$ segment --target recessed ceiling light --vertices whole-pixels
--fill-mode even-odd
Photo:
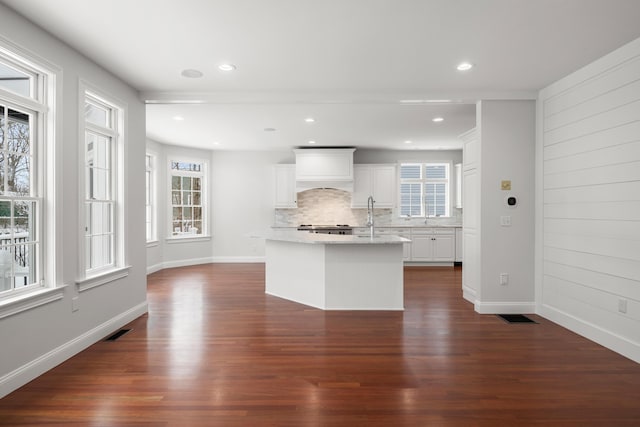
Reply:
[[[216,141],[216,142],[211,143],[215,146],[221,145],[220,144],[220,143]]]
[[[466,71],[471,69],[474,65],[468,62],[462,62],[457,66],[457,70],[462,71]]]
[[[219,70],[227,72],[236,70],[237,67],[233,64],[227,63],[223,63],[222,65],[221,63],[218,67]]]
[[[406,144],[410,144],[413,142],[409,140],[405,140],[404,143]]]
[[[312,117],[307,117],[306,119],[305,117],[305,122],[310,123],[316,122],[314,121],[316,120]]]
[[[308,141],[308,144],[314,144],[317,142],[315,141],[312,140]]]
[[[444,118],[442,117],[436,117],[432,119],[432,121],[438,123],[444,121]]]
[[[272,132],[276,131],[276,129],[271,127],[264,128],[264,131],[267,132]]]
[[[181,76],[188,78],[200,78],[204,75],[201,71],[194,69],[186,69],[181,72]]]
[[[174,116],[173,119],[173,120],[178,121],[183,121],[184,119],[184,117],[177,115],[178,116]]]

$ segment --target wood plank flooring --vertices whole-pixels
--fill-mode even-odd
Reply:
[[[540,324],[509,324],[493,315],[478,315],[462,297],[460,268],[405,268],[405,312],[325,312],[264,294],[264,264],[214,264],[164,270],[148,277],[149,313],[126,326],[133,330],[114,342],[99,342],[56,368],[0,400],[0,425],[27,426],[395,426],[640,426],[640,365],[539,317],[530,316]]]

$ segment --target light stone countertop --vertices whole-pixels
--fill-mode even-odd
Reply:
[[[369,235],[364,236],[350,235],[324,234],[311,233],[306,231],[301,231],[289,229],[273,229],[263,232],[250,233],[249,237],[271,240],[297,243],[314,244],[398,244],[411,242],[410,240],[399,236],[391,235],[375,235],[372,239]]]

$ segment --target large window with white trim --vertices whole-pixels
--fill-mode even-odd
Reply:
[[[29,61],[0,46],[0,301],[37,290],[45,285],[44,277],[45,265],[43,253],[44,203],[44,179],[47,175],[44,145],[44,139],[48,133],[47,122],[48,109],[46,95],[51,88],[48,84],[48,74],[35,68]],[[55,283],[52,276],[50,283]]]
[[[84,220],[84,268],[86,276],[93,276],[117,267],[121,256],[118,252],[119,204],[120,192],[118,150],[122,136],[121,121],[123,117],[123,110],[114,103],[90,91],[85,91],[84,108]]]
[[[170,161],[171,209],[171,235],[174,237],[196,237],[204,235],[206,231],[205,211],[205,164],[201,162],[179,161]]]
[[[400,168],[400,216],[443,217],[450,215],[450,163],[401,163]]]

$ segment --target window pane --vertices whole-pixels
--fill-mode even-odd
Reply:
[[[104,169],[110,169],[110,147],[111,139],[103,136],[97,136],[97,148],[96,153],[95,166]]]
[[[15,153],[30,154],[30,119],[29,115],[15,110],[9,109],[8,112],[7,141],[7,145],[6,149]]]
[[[30,196],[30,157],[28,156],[9,154],[6,158],[7,186],[7,193],[15,195],[26,196]]]
[[[180,205],[181,203],[181,192],[179,191],[172,191],[172,204],[175,205]]]
[[[193,177],[195,178],[192,178],[193,186],[193,190],[200,191],[201,189],[201,178],[197,177]]]
[[[15,237],[23,238],[27,241],[32,241],[36,240],[35,227],[36,224],[35,217],[37,210],[36,210],[36,201],[14,201],[14,229]]]
[[[172,176],[172,189],[175,190],[180,190],[181,186],[181,177],[177,176]]]
[[[106,108],[87,102],[85,105],[85,120],[90,123],[106,128],[110,128],[110,111]]]
[[[193,194],[193,204],[198,206],[202,204],[201,201],[201,192],[199,191],[194,191]]]
[[[201,170],[201,165],[196,163],[182,162],[177,162],[173,161],[175,162],[171,162],[171,166],[172,170],[184,171],[195,172],[200,172]]]
[[[421,164],[402,164],[400,168],[400,175],[401,179],[421,179]]]
[[[1,87],[14,93],[27,97],[31,97],[31,92],[32,78],[30,75],[13,68],[6,64],[0,63],[0,87]]]
[[[11,201],[0,201],[0,235],[10,235],[12,231],[11,228]]]
[[[446,167],[444,164],[427,164],[426,167],[426,179],[447,179]]]
[[[185,190],[190,190],[191,188],[191,178],[189,177],[182,177],[182,189]]]

